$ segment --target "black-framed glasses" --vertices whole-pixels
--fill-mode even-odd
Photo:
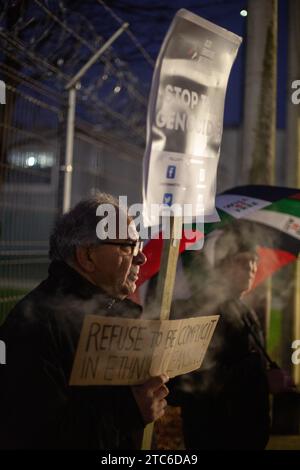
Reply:
[[[135,240],[122,242],[122,241],[103,240],[99,241],[99,244],[114,245],[124,247],[131,247],[131,255],[136,256],[143,250],[143,246],[144,242],[141,240]]]

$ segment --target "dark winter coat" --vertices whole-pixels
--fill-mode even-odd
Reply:
[[[264,449],[268,441],[270,429],[269,404],[269,395],[265,361],[243,320],[243,315],[238,302],[226,302],[219,310],[220,318],[202,366],[198,371],[176,378],[170,385],[169,403],[181,406],[184,438],[187,449],[212,450],[227,450]],[[261,330],[256,318],[252,318],[252,327],[256,333],[256,337],[261,339]]]
[[[140,317],[140,307],[128,300],[115,302],[100,290],[63,262],[52,262],[49,269],[49,277],[14,307],[0,331],[0,339],[5,341],[7,350],[6,365],[0,367],[0,449],[117,449],[138,448],[144,425],[130,387],[120,386],[69,386],[69,380],[76,349],[85,314],[93,314],[128,317]]]

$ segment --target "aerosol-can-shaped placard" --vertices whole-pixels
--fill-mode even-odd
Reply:
[[[209,222],[219,220],[215,207],[216,179],[222,134],[225,94],[230,71],[242,39],[238,36],[182,8],[177,13],[164,40],[155,66],[148,108],[147,125],[147,140],[144,158],[144,195],[145,225],[157,225],[157,208],[153,213],[152,205],[164,207],[175,205],[189,205],[193,216],[204,215],[204,221]]]

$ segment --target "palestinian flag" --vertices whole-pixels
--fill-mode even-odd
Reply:
[[[212,232],[238,219],[247,220],[259,225],[263,231],[264,236],[260,238],[258,251],[259,257],[258,271],[255,284],[257,285],[280,268],[296,259],[300,251],[300,190],[291,188],[252,185],[236,187],[217,196],[216,205],[219,214],[220,222],[205,224],[204,233],[196,231],[194,226],[184,226],[185,234],[189,234],[188,230],[192,230],[195,236],[194,243],[204,236],[208,236]],[[141,269],[138,285],[140,285],[159,272],[163,240],[159,238],[150,240],[146,245],[144,251],[149,261]],[[183,263],[188,263],[190,251],[185,249],[191,241],[183,236],[180,245],[180,253],[182,253]]]

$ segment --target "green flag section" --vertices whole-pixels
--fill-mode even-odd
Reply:
[[[247,221],[258,226],[260,234],[258,242],[259,265],[255,285],[257,285],[283,266],[295,260],[300,250],[300,190],[298,189],[269,186],[254,185],[237,187],[217,196],[216,205],[220,219],[220,222],[204,224],[204,233],[199,231],[195,225],[185,225],[180,246],[184,264],[188,266],[191,255],[190,247],[204,236],[206,237],[215,230],[219,230],[226,225],[234,222]],[[144,251],[148,259],[147,263],[142,267],[138,284],[140,285],[158,273],[163,242],[161,232],[157,239],[151,239],[146,245]]]

